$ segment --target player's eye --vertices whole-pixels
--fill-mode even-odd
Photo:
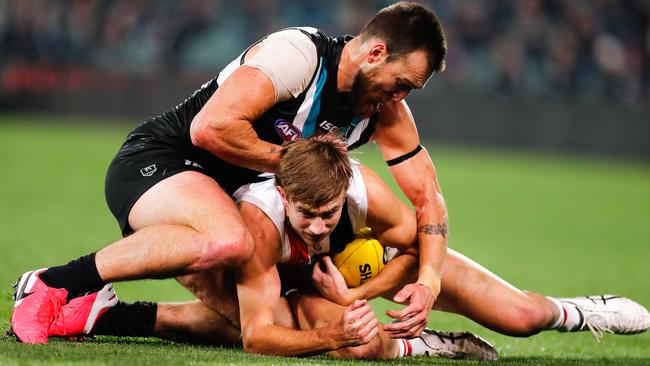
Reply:
[[[325,219],[330,219],[334,216],[334,212],[325,212],[327,213],[323,213],[322,218]]]
[[[306,219],[310,219],[315,218],[316,215],[314,213],[310,212],[309,212],[303,211],[305,212],[301,212],[302,216]]]

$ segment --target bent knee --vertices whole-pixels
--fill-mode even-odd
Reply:
[[[548,315],[542,310],[532,306],[519,306],[513,307],[510,311],[508,324],[503,331],[510,335],[520,337],[526,337],[534,335],[545,329],[548,322]]]
[[[226,267],[236,267],[246,262],[252,257],[254,250],[254,240],[243,227],[242,229],[227,233],[226,235],[212,236],[207,236],[202,248],[201,254],[192,267],[196,270],[204,270],[217,267],[221,268]]]

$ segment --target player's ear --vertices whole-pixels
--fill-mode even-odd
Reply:
[[[287,207],[288,203],[286,197],[286,193],[282,186],[278,186],[276,187],[281,196],[282,200],[284,206]]]
[[[388,55],[388,51],[386,43],[382,40],[374,38],[370,40],[370,45],[366,59],[367,64],[381,64],[386,59]]]

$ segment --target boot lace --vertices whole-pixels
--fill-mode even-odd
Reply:
[[[598,314],[590,314],[585,316],[585,325],[594,336],[596,338],[597,342],[601,342],[603,338],[605,332],[610,333],[614,333],[612,329],[610,328],[606,319],[602,315]]]

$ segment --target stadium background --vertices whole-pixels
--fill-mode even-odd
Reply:
[[[438,170],[450,213],[453,246],[519,286],[561,296],[611,291],[630,296],[650,307],[648,258],[650,230],[650,1],[451,0],[428,2],[439,15],[448,35],[447,71],[433,78],[425,90],[413,92],[407,99]],[[0,249],[0,282],[8,285],[22,270],[61,262],[99,248],[120,235],[103,201],[103,180],[106,167],[127,131],[148,117],[169,109],[206,81],[250,43],[268,33],[287,26],[317,26],[331,35],[354,34],[386,1],[264,0],[116,1],[0,0]],[[501,337],[459,317],[434,314],[430,325],[445,329],[472,329],[495,343],[506,361],[556,364],[560,362],[640,364],[650,363],[650,336],[610,337],[600,346],[587,334],[566,336],[550,333],[524,340]],[[241,364],[291,362],[273,358],[245,358],[242,353],[153,342],[98,340],[79,346],[54,342],[55,356],[46,356],[47,348],[25,348],[2,336],[0,340],[0,364],[35,363],[91,363],[103,356],[107,364],[122,363],[119,353],[126,349],[137,363],[214,363],[215,358]],[[118,285],[118,293],[123,299],[188,300],[187,294],[171,281],[149,281]],[[356,155],[391,180],[372,145]],[[0,326],[6,329],[12,305],[8,289],[0,298]],[[377,310],[386,309],[386,302],[376,302]]]
[[[436,140],[510,144],[648,156],[650,128],[647,122],[650,85],[649,1],[564,1],[556,0],[496,1],[462,0],[458,1],[430,1],[446,28],[449,44],[448,69],[424,90],[412,94],[410,101],[425,136]],[[264,0],[116,1],[0,0],[0,108],[4,110],[32,110],[145,117],[161,112],[181,100],[251,43],[268,33],[288,26],[309,25],[321,28],[330,35],[353,34],[387,1]]]

